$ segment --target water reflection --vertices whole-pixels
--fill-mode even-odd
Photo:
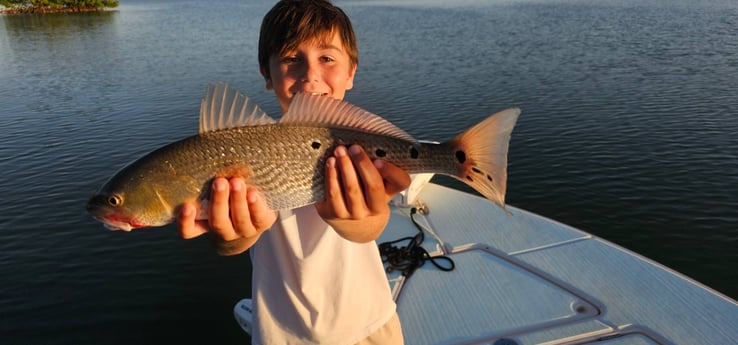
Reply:
[[[98,12],[78,13],[58,13],[38,15],[31,14],[7,15],[1,16],[3,21],[11,48],[28,45],[27,40],[34,39],[47,45],[60,44],[65,40],[85,32],[103,33],[107,30],[114,28],[114,23],[118,15],[118,11],[102,11]]]

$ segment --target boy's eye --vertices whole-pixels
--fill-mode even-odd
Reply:
[[[291,64],[289,63],[294,63],[299,61],[299,58],[295,56],[285,56],[281,58],[281,62],[284,63]]]
[[[336,60],[333,57],[329,56],[325,56],[321,57],[321,59],[323,62],[333,62]]]

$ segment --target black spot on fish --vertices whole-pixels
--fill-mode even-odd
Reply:
[[[417,159],[419,157],[419,153],[418,151],[415,147],[411,147],[410,150],[410,155],[412,159]]]
[[[473,182],[473,180],[471,176],[469,175],[467,175],[466,178],[468,180],[471,182]]]
[[[489,181],[493,181],[492,175],[491,177],[488,173],[486,176]]]
[[[466,160],[466,156],[464,152],[460,150],[459,150],[455,152],[455,156],[459,163],[463,164]]]
[[[375,154],[376,156],[381,158],[386,156],[386,152],[380,148],[378,148],[377,150],[376,148]]]
[[[315,141],[313,142],[312,142],[311,146],[312,148],[317,150],[318,149],[321,147],[321,143],[316,141]]]
[[[472,171],[474,171],[476,173],[481,174],[482,172],[482,171],[475,167],[472,167]]]

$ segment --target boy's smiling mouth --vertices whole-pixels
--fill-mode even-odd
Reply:
[[[291,93],[293,97],[298,94],[301,93],[308,95],[315,96],[327,96],[331,94],[331,92],[329,91],[316,91],[308,89],[297,89],[293,91],[291,91]]]

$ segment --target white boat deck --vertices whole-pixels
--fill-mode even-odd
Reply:
[[[586,344],[738,344],[738,303],[688,278],[643,257],[576,229],[510,206],[508,215],[499,207],[481,198],[434,184],[427,184],[419,194],[420,203],[426,205],[427,214],[416,214],[415,218],[426,231],[423,247],[434,255],[445,254],[455,262],[455,270],[446,273],[427,262],[406,280],[396,272],[389,275],[407,344]],[[415,235],[418,231],[410,220],[410,208],[395,207],[389,224],[378,243]]]

